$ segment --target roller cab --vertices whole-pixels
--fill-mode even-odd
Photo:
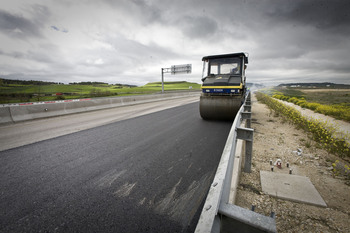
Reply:
[[[248,62],[248,56],[244,53],[235,53],[231,54],[227,54],[207,56],[203,57],[203,67],[202,84],[201,88],[202,92],[200,99],[200,114],[203,119],[222,120],[234,120],[237,112],[244,101],[244,99],[246,88],[246,81],[245,72]]]

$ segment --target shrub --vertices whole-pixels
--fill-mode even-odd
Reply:
[[[305,130],[311,133],[314,140],[319,143],[321,147],[332,153],[337,155],[343,158],[350,158],[350,152],[349,150],[350,144],[346,141],[350,139],[349,134],[344,135],[340,138],[335,135],[336,131],[334,127],[328,123],[320,120],[313,119],[309,119],[301,115],[301,113],[297,110],[292,107],[285,105],[263,93],[257,91],[256,95],[257,99],[268,106],[268,107],[276,112],[280,113],[286,120],[291,122],[300,128]]]
[[[57,95],[56,98],[56,100],[65,100],[65,97],[62,95]]]
[[[332,164],[333,168],[333,171],[335,176],[342,176],[346,178],[346,179],[350,179],[350,167],[347,165],[343,163],[338,160],[337,160]]]
[[[272,99],[273,98],[293,103],[303,108],[306,108],[322,114],[331,116],[336,118],[337,119],[344,120],[350,122],[350,108],[349,106],[345,104],[331,105],[325,105],[317,103],[307,102],[304,97],[297,98],[299,97],[293,97],[285,96],[281,93],[276,94],[272,95]]]

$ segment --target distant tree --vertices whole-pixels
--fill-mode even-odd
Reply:
[[[78,82],[68,83],[71,85],[108,85],[108,83],[100,82],[94,82],[89,81],[85,82]]]
[[[28,80],[18,80],[6,79],[2,79],[4,84],[9,84],[26,85],[45,85],[58,84],[54,82],[39,81],[33,80],[26,81]]]

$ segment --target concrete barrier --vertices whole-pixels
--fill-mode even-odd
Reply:
[[[54,104],[40,104],[32,105],[16,106],[12,106],[10,107],[10,111],[11,117],[13,122],[17,122],[22,121],[35,119],[39,118],[50,117],[58,115],[58,112],[62,112],[64,109],[65,104],[63,103],[58,103]]]
[[[131,105],[139,104],[170,99],[186,97],[187,96],[199,96],[199,92],[192,91],[190,92],[176,92],[160,94],[143,95],[127,96],[115,97],[95,98],[87,99],[69,100],[53,101],[34,103],[16,104],[4,105],[0,106],[0,124],[3,124],[43,118],[83,112],[117,107]]]
[[[11,122],[13,122],[11,115],[10,107],[3,107],[1,108],[0,109],[0,124]]]

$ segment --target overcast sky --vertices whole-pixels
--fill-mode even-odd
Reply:
[[[165,74],[165,81],[188,81],[200,83],[202,72],[202,57],[208,55],[242,52],[249,52],[249,64],[247,70],[247,81],[267,85],[292,82],[329,82],[350,84],[350,0],[239,0],[77,0],[0,0],[0,78],[62,82],[98,81],[110,83],[122,83],[140,85],[161,80],[161,69],[180,64],[192,64],[192,74],[180,75]]]

